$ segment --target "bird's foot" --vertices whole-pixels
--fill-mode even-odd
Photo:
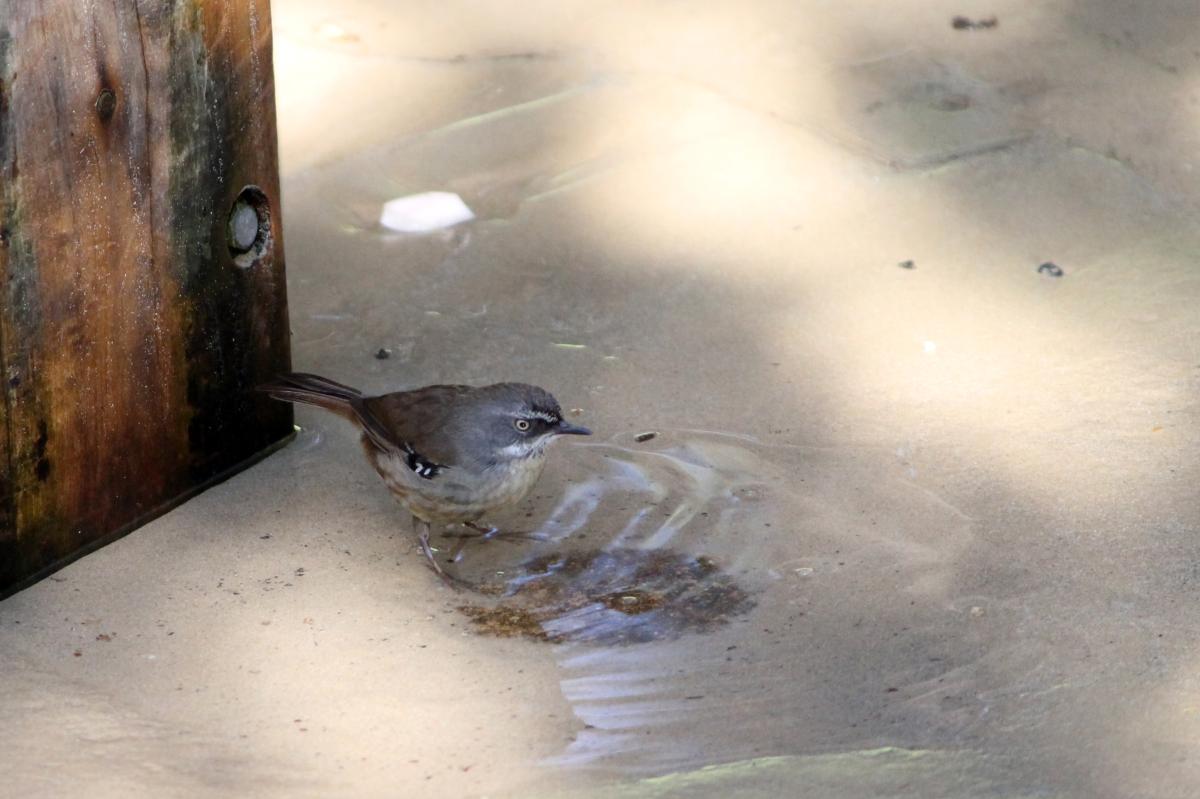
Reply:
[[[548,537],[542,534],[517,531],[503,531],[495,527],[481,525],[473,522],[462,522],[463,526],[475,532],[468,532],[462,531],[445,533],[443,537],[485,541],[495,540],[512,541],[548,541]]]
[[[458,540],[450,554],[451,561],[456,563],[460,561],[468,544],[477,543],[485,543],[492,540],[513,541],[547,541],[546,537],[539,534],[514,531],[503,531],[498,528],[480,525],[470,522],[464,522],[463,525],[472,531],[444,532],[445,537]]]

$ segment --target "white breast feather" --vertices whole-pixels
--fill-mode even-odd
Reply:
[[[544,437],[539,439],[518,441],[503,448],[499,451],[502,456],[509,459],[521,459],[539,452],[545,448],[546,440]]]

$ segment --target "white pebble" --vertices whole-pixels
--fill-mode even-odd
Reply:
[[[429,232],[447,228],[474,218],[474,214],[457,194],[446,192],[428,192],[394,199],[385,203],[381,211],[380,224],[384,227],[398,232],[413,233]]]

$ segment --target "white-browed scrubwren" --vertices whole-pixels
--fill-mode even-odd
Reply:
[[[433,570],[445,577],[429,545],[430,524],[461,523],[478,530],[477,520],[485,515],[525,497],[542,473],[546,446],[560,435],[590,435],[589,429],[566,422],[556,398],[542,388],[524,383],[502,383],[485,386],[439,385],[369,397],[352,388],[313,374],[291,373],[259,388],[277,399],[316,405],[339,415],[360,427],[365,455],[394,494],[411,512],[422,550]]]

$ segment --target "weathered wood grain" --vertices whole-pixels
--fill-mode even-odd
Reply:
[[[277,168],[269,9],[266,0],[117,0],[103,4],[66,0],[0,0],[0,366],[5,380],[0,458],[8,465],[0,491],[0,591],[138,523],[291,434],[291,411],[252,392],[253,385],[288,367],[288,336]],[[229,213],[244,186],[257,186],[271,211],[271,237],[260,257],[244,268],[234,263],[226,235]]]

